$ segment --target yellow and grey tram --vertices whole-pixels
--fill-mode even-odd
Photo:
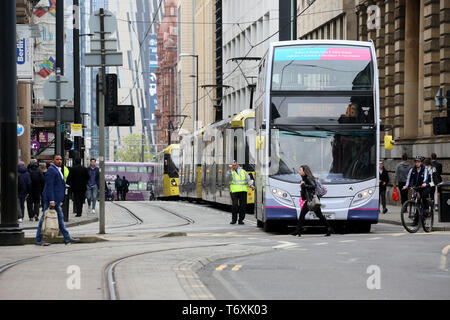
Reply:
[[[180,156],[180,144],[172,144],[167,147],[156,155],[156,160],[158,164],[155,171],[155,197],[159,199],[165,199],[178,198],[180,194],[179,189],[179,178]]]

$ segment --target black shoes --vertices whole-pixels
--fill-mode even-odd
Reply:
[[[330,226],[329,228],[328,226],[327,231],[325,235],[326,236],[330,236],[332,232],[333,233],[335,232],[333,230]]]
[[[386,208],[383,209],[383,214],[386,214],[388,211],[388,209]]]
[[[231,221],[230,224],[232,224],[232,225],[237,223],[235,222],[237,221]]]
[[[244,222],[243,221],[239,221],[238,224],[240,225],[244,225]]]
[[[78,238],[69,238],[68,240],[64,240],[64,242],[66,245],[70,243],[79,243],[80,241],[80,239]]]

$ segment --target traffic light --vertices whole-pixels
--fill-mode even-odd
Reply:
[[[105,99],[105,126],[135,126],[135,121],[134,106],[130,105],[117,105],[118,101],[117,94],[117,74],[107,74],[105,80],[105,87],[106,92]],[[99,94],[100,94],[98,90],[99,86],[99,75],[97,75],[97,125],[99,125]]]
[[[121,126],[134,126],[135,124],[135,119],[134,106],[132,105],[119,105],[118,107],[117,105],[118,118],[117,123],[114,125]]]
[[[105,81],[105,87],[106,92],[105,99],[105,121],[104,126],[115,126],[118,120],[119,115],[116,110],[118,98],[117,97],[117,74],[106,74]],[[99,125],[99,94],[101,94],[98,89],[99,87],[99,74],[97,74],[96,82],[97,86],[97,125]]]
[[[66,138],[65,137],[64,144],[64,150],[67,150],[65,151],[72,149],[73,145],[72,141],[70,139]]]

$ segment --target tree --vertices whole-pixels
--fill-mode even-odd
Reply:
[[[144,162],[150,162],[153,158],[153,154],[151,151],[151,146],[146,143],[146,139],[143,139],[143,136],[139,134],[132,134],[122,139],[121,138],[120,149],[115,153],[114,160],[120,162],[142,162],[142,147],[144,152],[144,156],[143,158]]]

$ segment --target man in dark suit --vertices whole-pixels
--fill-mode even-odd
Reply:
[[[72,191],[75,211],[77,217],[81,217],[84,200],[88,182],[89,178],[89,174],[87,168],[81,166],[81,159],[77,158],[74,161],[74,166],[70,170],[66,183],[70,186]]]
[[[383,207],[383,214],[387,213],[388,210],[386,206],[386,192],[387,186],[389,182],[389,178],[387,170],[384,167],[384,163],[381,159],[379,165],[379,187],[380,197],[381,203]]]
[[[65,226],[63,213],[61,209],[61,204],[64,200],[65,188],[65,183],[63,173],[61,172],[62,158],[60,155],[54,155],[52,164],[49,167],[45,176],[45,183],[42,196],[44,203],[44,213],[49,208],[55,209],[58,214],[58,218],[59,228],[64,238],[65,244],[79,242],[79,239],[71,238],[68,231]],[[50,244],[42,241],[41,229],[45,214],[43,214],[38,225],[35,243],[37,245],[46,246]]]

